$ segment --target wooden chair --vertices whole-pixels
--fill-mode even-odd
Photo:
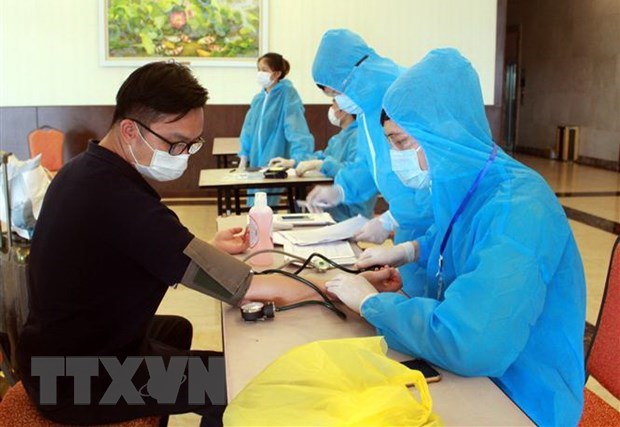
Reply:
[[[618,237],[613,247],[606,283],[592,344],[586,357],[586,366],[587,374],[592,376],[608,391],[616,398],[620,399],[620,273],[620,251],[619,247],[620,237]],[[620,412],[587,388],[584,388],[585,402],[583,414],[579,425],[584,427],[595,426],[599,427],[606,426],[620,426]]]
[[[62,131],[46,126],[44,126],[31,132],[28,136],[28,141],[31,158],[42,153],[41,164],[53,176],[64,164],[63,155],[65,135]]]
[[[14,386],[9,389],[0,403],[0,426],[23,427],[69,427],[62,424],[58,424],[43,417],[39,412],[20,381]],[[114,424],[107,424],[107,426],[124,427],[157,427],[160,421],[160,417],[154,416],[152,417],[146,417]]]

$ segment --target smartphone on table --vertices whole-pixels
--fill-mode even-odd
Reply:
[[[427,382],[428,383],[437,382],[441,380],[441,374],[429,364],[429,363],[422,359],[414,359],[410,360],[399,362],[410,369],[420,371],[424,376]]]

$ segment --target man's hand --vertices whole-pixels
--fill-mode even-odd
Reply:
[[[367,280],[359,275],[350,275],[340,274],[335,279],[328,281],[325,285],[327,290],[336,296],[351,309],[360,314],[362,304],[370,297],[374,296],[378,293],[375,287]]]
[[[323,160],[306,160],[308,161],[303,161],[299,163],[295,170],[296,170],[297,177],[298,176],[302,176],[307,172],[314,170],[320,170],[323,164]]]
[[[368,271],[358,274],[363,277],[369,282],[380,292],[398,292],[402,287],[402,279],[400,273],[396,268],[385,266],[384,268],[374,271]]]
[[[249,246],[249,229],[245,229],[239,227],[229,229],[220,231],[216,233],[211,243],[212,245],[221,250],[230,254],[238,254],[244,252]]]
[[[268,167],[282,167],[286,169],[292,168],[295,164],[295,160],[291,159],[288,159],[280,157],[275,157],[270,160],[268,164]]]

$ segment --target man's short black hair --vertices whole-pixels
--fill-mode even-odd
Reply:
[[[163,115],[175,115],[174,121],[181,119],[192,109],[203,107],[208,99],[208,91],[200,85],[187,66],[179,63],[162,61],[147,64],[135,70],[125,81],[120,88],[116,96],[116,104],[112,124],[128,117],[134,118],[148,124],[158,119]]]

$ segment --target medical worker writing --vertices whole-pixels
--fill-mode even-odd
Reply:
[[[239,169],[244,169],[248,163],[251,167],[274,166],[293,167],[297,162],[307,159],[314,149],[314,139],[309,130],[305,119],[303,104],[296,90],[291,82],[285,78],[290,70],[289,62],[278,53],[267,53],[259,58],[257,65],[258,71],[257,80],[261,88],[260,92],[254,97],[245,118],[240,136],[241,149],[239,153],[240,161]],[[278,199],[270,197],[270,205]],[[253,204],[253,197],[249,197],[248,204]],[[252,194],[258,190],[247,192]]]
[[[385,143],[385,138],[379,121],[383,96],[391,83],[405,70],[389,59],[378,55],[359,35],[344,29],[328,30],[323,36],[313,63],[313,78],[318,85],[323,86],[327,95],[334,96],[340,108],[352,114],[357,114],[357,121],[359,126],[357,152],[358,159],[353,163],[344,167],[335,177],[335,186],[317,186],[308,196],[308,202],[319,207],[331,207],[341,204],[361,203],[380,192],[389,205],[389,211],[367,223],[355,239],[362,241],[381,243],[388,238],[391,232],[395,231],[394,242],[398,244],[410,241],[424,234],[432,221],[432,213],[429,187],[418,190],[403,185],[394,172],[389,148]],[[413,276],[420,273],[417,265],[409,264],[399,270],[409,282],[413,282]]]
[[[379,292],[362,277],[342,276],[328,283],[326,287],[350,307],[358,311],[385,336],[390,348],[427,360],[446,369],[465,376],[488,376],[539,425],[577,425],[582,410],[584,378],[583,337],[585,314],[585,284],[581,259],[566,217],[553,192],[540,175],[508,156],[493,143],[486,118],[478,77],[471,64],[454,49],[439,49],[430,53],[395,82],[384,97],[385,133],[394,151],[409,159],[409,168],[398,174],[407,186],[431,185],[435,223],[427,234],[415,243],[415,261],[427,271],[421,292],[407,296],[392,292]]]
[[[350,164],[355,160],[356,152],[358,127],[355,115],[350,114],[339,108],[337,103],[334,99],[328,113],[328,119],[332,125],[341,128],[340,132],[329,139],[326,149],[317,151],[312,154],[313,159],[300,162],[296,169],[297,176],[302,176],[311,171],[319,171],[326,176],[333,177],[344,167]],[[338,222],[360,214],[368,218],[372,218],[376,197],[372,196],[368,201],[348,205],[342,204],[326,210]]]

